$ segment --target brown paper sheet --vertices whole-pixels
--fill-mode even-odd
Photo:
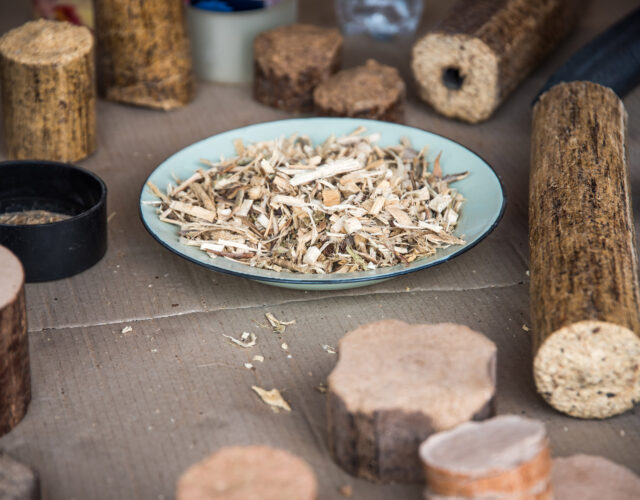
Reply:
[[[279,289],[208,271],[169,253],[147,234],[138,218],[138,196],[144,180],[163,159],[191,143],[224,130],[290,116],[252,102],[249,87],[199,83],[195,102],[170,114],[99,101],[98,105],[99,151],[79,164],[98,173],[109,185],[109,252],[97,266],[74,278],[26,286],[34,399],[24,421],[0,440],[0,448],[39,471],[48,499],[172,499],[179,474],[191,464],[224,445],[266,443],[287,449],[307,459],[318,475],[322,499],[340,498],[338,487],[352,484],[355,499],[421,498],[421,485],[376,485],[348,476],[332,462],[327,453],[324,396],[314,388],[323,382],[338,358],[322,349],[323,344],[335,345],[345,332],[366,321],[395,317],[410,322],[456,321],[486,333],[499,347],[498,413],[522,413],[546,422],[556,456],[580,453],[601,454],[640,473],[640,419],[636,410],[605,421],[579,421],[555,412],[536,395],[531,375],[529,335],[521,326],[528,323],[527,226],[527,189],[531,100],[552,70],[592,36],[636,6],[634,1],[591,2],[570,39],[513,94],[488,123],[472,126],[442,119],[416,99],[408,68],[408,41],[386,44],[356,37],[345,42],[345,66],[358,64],[375,54],[381,62],[398,64],[410,87],[407,123],[460,141],[486,159],[502,177],[508,193],[508,209],[498,229],[477,247],[448,264],[374,286],[347,291],[304,292]],[[633,194],[640,191],[640,88],[625,98],[628,115]],[[293,412],[274,414],[251,389],[251,385],[279,389]],[[332,24],[331,2],[301,1],[301,15],[304,20]],[[27,20],[28,6],[0,3],[0,33]],[[265,322],[265,311],[283,320],[297,320],[284,334],[292,357],[288,359],[276,334],[255,324]],[[421,31],[438,20],[447,8],[446,2],[426,2]],[[239,337],[244,330],[257,334],[257,346],[245,350],[231,344],[222,334]],[[635,200],[636,220],[640,220],[640,200]],[[264,363],[251,361],[256,353],[265,357]],[[245,362],[253,362],[255,372],[242,367]]]

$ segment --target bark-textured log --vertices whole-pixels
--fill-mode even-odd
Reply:
[[[327,396],[329,449],[335,461],[349,473],[376,481],[420,481],[424,478],[417,451],[420,443],[434,432],[445,430],[472,419],[483,419],[492,416],[494,411],[496,352],[495,344],[481,334],[461,325],[448,324],[428,325],[410,325],[401,321],[387,320],[362,326],[346,335],[339,343],[339,362],[329,377]]]
[[[424,466],[427,486],[424,497],[428,500],[492,499],[497,498],[508,500],[552,500],[551,457],[545,427],[541,422],[514,415],[505,415],[481,422],[469,422],[461,425],[452,430],[433,435],[420,446],[420,457]]]
[[[0,85],[2,92],[4,143],[8,159],[38,159],[60,161],[77,161],[91,154],[96,147],[94,44],[90,30],[69,23],[43,20],[29,22],[5,34],[0,40]]]
[[[272,500],[316,500],[318,492],[317,480],[310,466],[302,459],[286,451],[266,446],[225,447],[207,458],[189,468],[179,479],[176,496],[176,500],[242,500],[249,499]]]
[[[133,2],[128,0],[94,0],[97,45],[98,87],[100,95],[110,100],[146,107],[168,110],[180,107],[190,102],[194,94],[194,84],[189,44],[185,27],[183,5],[182,0],[145,0]]]
[[[24,289],[24,273],[21,263],[14,254],[4,247],[0,245],[0,436],[8,432],[17,425],[26,413],[31,398],[29,357]]]
[[[626,142],[626,114],[622,101],[609,89],[590,82],[573,82],[558,84],[542,96],[534,108],[531,155],[529,211],[531,294],[531,315],[533,324],[534,376],[538,391],[551,406],[572,416],[586,418],[604,418],[628,410],[640,397],[640,293]]]
[[[473,123],[488,119],[494,111],[516,87],[557,44],[569,31],[578,14],[577,7],[581,3],[576,0],[460,0],[451,10],[451,14],[435,29],[417,41],[413,48],[412,67],[421,98],[443,115]]]
[[[17,461],[5,454],[0,453],[0,499],[5,500],[38,500],[41,498],[40,491],[40,482],[37,474],[29,467]]]

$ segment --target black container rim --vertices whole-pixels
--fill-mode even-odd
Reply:
[[[98,200],[89,208],[77,214],[56,222],[33,224],[27,226],[34,228],[45,226],[58,225],[62,225],[66,223],[72,223],[85,217],[89,217],[103,205],[105,204],[107,196],[107,187],[104,181],[95,173],[85,168],[73,164],[54,161],[42,160],[10,160],[0,162],[0,168],[7,166],[44,166],[57,167],[69,170],[74,170],[90,177],[97,182],[100,188],[100,195]],[[0,222],[0,227],[23,227],[27,224],[8,224]]]

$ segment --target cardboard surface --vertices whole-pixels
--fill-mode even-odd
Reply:
[[[494,233],[477,247],[449,263],[372,287],[332,292],[301,292],[274,288],[206,270],[169,253],[147,234],[138,218],[138,195],[146,176],[167,156],[201,138],[252,123],[284,118],[291,115],[259,105],[251,99],[250,87],[199,83],[195,101],[183,109],[166,113],[98,101],[98,151],[79,164],[99,174],[108,183],[109,251],[96,267],[70,279],[26,286],[34,395],[25,420],[0,440],[0,448],[39,472],[47,499],[173,498],[177,476],[192,463],[225,445],[263,443],[285,448],[307,459],[319,478],[322,499],[341,498],[336,489],[345,484],[353,485],[355,499],[421,498],[421,485],[376,485],[347,476],[327,455],[324,396],[314,388],[325,380],[338,358],[324,351],[321,344],[335,345],[345,332],[367,321],[393,317],[409,322],[456,321],[486,334],[498,344],[498,413],[523,413],[546,422],[556,457],[576,453],[601,454],[640,473],[640,418],[638,409],[605,421],[581,421],[556,413],[536,395],[531,373],[530,339],[521,326],[528,323],[527,230],[527,189],[531,101],[547,76],[583,43],[636,6],[636,1],[590,2],[571,37],[549,60],[525,81],[487,123],[472,126],[441,118],[416,99],[408,63],[409,41],[386,43],[355,37],[345,42],[344,67],[362,63],[369,57],[398,65],[410,88],[406,123],[453,138],[481,155],[496,169],[505,184],[508,200],[506,215]],[[629,147],[636,220],[640,220],[640,88],[624,99],[629,115]],[[0,33],[29,19],[28,3],[0,1]],[[249,389],[251,385],[280,389],[294,411],[275,414]],[[333,24],[331,2],[301,1],[301,19],[320,24]],[[295,322],[284,335],[292,356],[289,360],[280,345],[283,340],[263,327],[265,311]],[[449,3],[427,1],[421,31],[441,18]],[[232,345],[222,335],[238,336],[245,330],[258,334],[258,345],[246,351]],[[252,372],[242,366],[257,353],[266,357]]]

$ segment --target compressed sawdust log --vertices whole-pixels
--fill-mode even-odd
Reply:
[[[339,345],[339,362],[329,377],[327,393],[329,449],[334,460],[349,473],[376,481],[422,481],[423,475],[418,455],[419,444],[432,433],[452,428],[471,419],[478,420],[493,416],[496,375],[496,346],[489,339],[465,326],[452,324],[412,325],[397,320],[386,320],[365,325],[345,335]]]
[[[296,24],[269,30],[258,35],[254,41],[254,72],[253,95],[256,100],[266,105],[294,112],[307,112],[313,110],[313,91],[317,85],[328,78],[340,68],[342,44],[343,40],[338,30],[303,24]]]
[[[473,123],[488,119],[494,111],[516,87],[559,42],[568,32],[577,16],[577,7],[582,4],[576,0],[460,0],[451,10],[451,14],[434,30],[429,32],[413,46],[412,67],[421,98],[443,115]]]
[[[534,376],[537,389],[547,402],[555,408],[572,416],[586,418],[605,418],[628,410],[640,397],[640,292],[628,163],[626,152],[626,114],[623,104],[611,89],[589,82],[571,82],[557,85],[543,95],[534,108],[532,140],[529,205],[531,296],[534,354]]]
[[[427,500],[491,499],[512,500],[552,500],[551,459],[544,423],[514,415],[506,415],[480,422],[467,422],[451,430],[433,435],[420,446],[420,457],[424,465],[427,486],[425,496]]]
[[[0,453],[0,498],[4,500],[37,500],[41,499],[39,478],[35,472],[25,465],[13,459],[8,455]]]
[[[272,500],[316,500],[318,488],[316,477],[309,465],[302,459],[285,451],[265,446],[226,447],[188,469],[179,479],[176,500],[245,500],[249,499]]]
[[[0,40],[0,84],[2,95],[4,141],[6,154],[9,159],[38,159],[60,161],[77,161],[91,154],[96,149],[96,137],[94,55],[93,37],[88,29],[63,22],[40,20],[29,22],[5,34]]]
[[[125,0],[94,0],[97,47],[98,87],[100,95],[110,100],[140,106],[165,110],[169,110],[183,106],[192,100],[194,93],[194,83],[189,42],[187,37],[184,19],[183,2],[179,0],[159,0],[136,2]]]
[[[316,87],[313,95],[317,114],[328,116],[341,116],[382,120],[402,123],[404,119],[404,111],[406,96],[405,85],[396,68],[380,64],[373,60],[368,60],[365,65],[340,71]]]
[[[580,455],[574,455],[569,457],[557,458],[553,460],[553,471],[552,476],[554,495],[557,500],[640,500],[640,478],[628,469],[600,456]]]
[[[24,273],[22,265],[16,256],[5,247],[0,246],[0,436],[8,432],[19,423],[26,413],[31,398],[29,357],[24,287]]]

